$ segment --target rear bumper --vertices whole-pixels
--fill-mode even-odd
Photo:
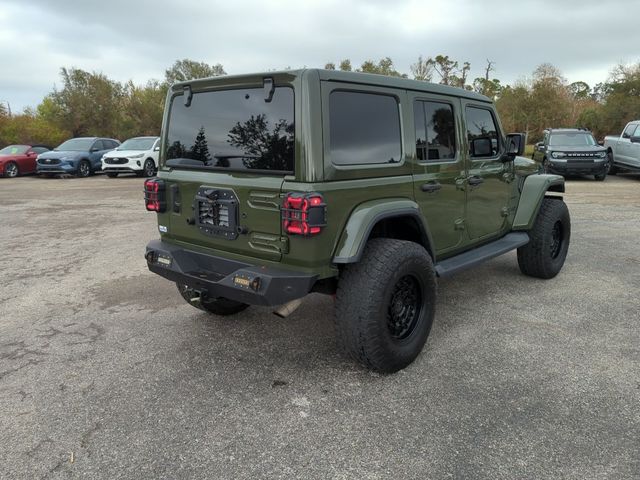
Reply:
[[[255,305],[279,305],[304,296],[310,292],[317,279],[317,275],[304,274],[241,262],[193,251],[155,239],[147,245],[145,256],[149,270],[172,281],[186,285],[211,297],[223,297],[240,302]]]

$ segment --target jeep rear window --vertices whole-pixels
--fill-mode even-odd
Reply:
[[[172,100],[168,123],[166,159],[172,168],[207,169],[222,169],[238,171],[269,171],[273,173],[292,173],[294,169],[295,148],[294,137],[294,93],[292,87],[276,87],[271,102],[266,102],[264,88],[239,89],[203,92],[194,92],[190,106],[185,106],[183,95],[176,96]]]
[[[394,96],[346,91],[333,91],[329,97],[330,151],[331,161],[337,165],[354,165],[392,163],[398,163],[401,159],[401,145],[400,122],[398,103]]]

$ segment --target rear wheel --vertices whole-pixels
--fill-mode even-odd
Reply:
[[[336,326],[338,337],[345,351],[353,358],[367,368],[387,373],[395,372],[409,365],[420,353],[429,334],[435,313],[436,281],[435,272],[430,256],[424,248],[416,243],[392,239],[380,238],[368,241],[362,260],[358,263],[347,265],[340,276],[336,298]]]
[[[87,160],[83,160],[78,164],[77,176],[80,177],[84,178],[90,176],[91,172],[91,168],[89,163]]]
[[[186,285],[180,284],[176,284],[181,295],[190,305],[201,310],[221,316],[229,316],[240,312],[246,309],[250,305],[243,303],[234,301],[223,297],[209,298]]]
[[[11,178],[17,177],[19,174],[19,170],[17,164],[14,162],[9,162],[5,167],[5,176]]]
[[[517,249],[518,264],[522,273],[531,276],[546,279],[555,277],[563,267],[569,247],[571,226],[569,212],[566,205],[562,199],[547,198],[543,199],[541,207],[533,227],[529,232],[530,240],[528,244]]]

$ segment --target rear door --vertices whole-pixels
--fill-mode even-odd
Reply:
[[[191,102],[185,101],[184,94],[173,96],[170,108],[160,175],[168,184],[168,214],[159,220],[166,219],[166,236],[194,246],[279,262],[283,252],[287,252],[287,239],[281,235],[280,193],[285,176],[294,174],[295,153],[294,92],[292,87],[276,85],[271,98],[262,86],[193,92]]]
[[[426,219],[435,244],[436,254],[441,255],[453,250],[461,244],[464,232],[465,200],[464,180],[466,176],[465,172],[464,157],[460,151],[460,139],[458,134],[460,101],[456,99],[431,95],[412,93],[416,152],[414,174],[414,195]]]

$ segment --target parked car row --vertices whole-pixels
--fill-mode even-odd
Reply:
[[[122,144],[117,139],[97,137],[80,137],[67,140],[54,149],[43,145],[10,145],[0,150],[0,176],[11,177],[34,173],[47,176],[62,174],[74,175],[78,177],[87,177],[102,170],[110,177],[115,177],[122,173],[134,173],[140,176],[152,177],[157,170],[159,146],[159,137],[148,136],[131,138]]]

